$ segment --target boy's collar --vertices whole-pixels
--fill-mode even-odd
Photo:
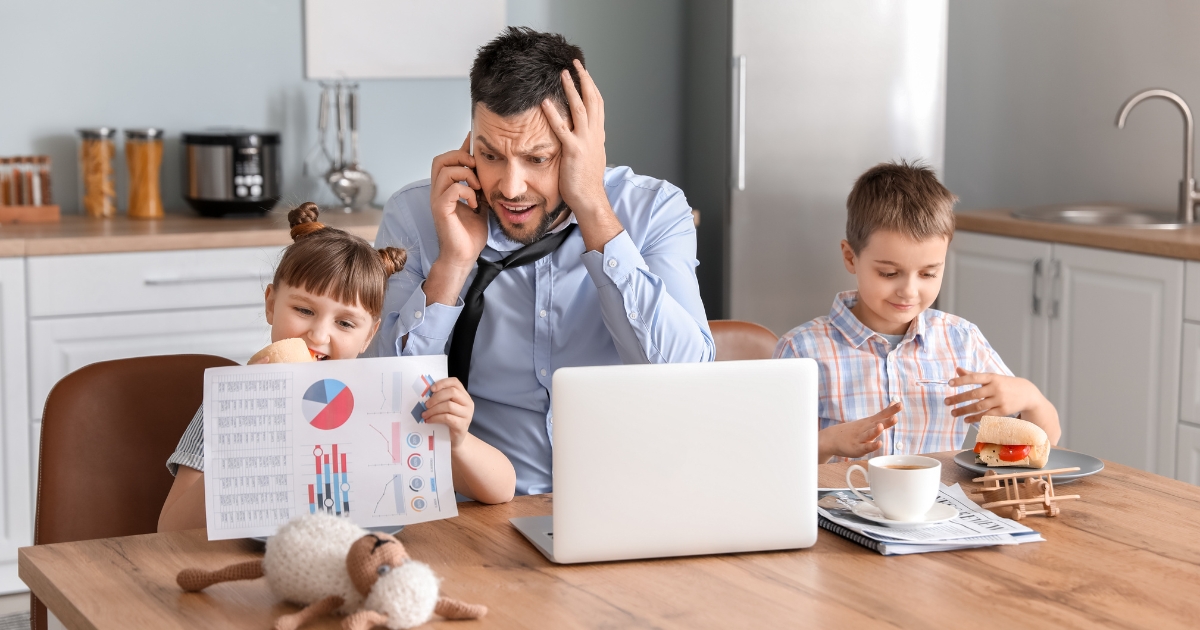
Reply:
[[[863,324],[851,310],[858,301],[857,291],[840,292],[835,298],[829,316],[831,323],[855,348],[859,348],[877,333]],[[929,309],[925,309],[917,316],[909,327],[901,343],[902,344],[910,340],[916,340],[923,344],[926,327],[926,320]]]

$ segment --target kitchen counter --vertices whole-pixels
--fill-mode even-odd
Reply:
[[[989,209],[956,212],[956,230],[1091,247],[1186,260],[1200,261],[1200,224],[1189,228],[1174,230],[1165,230],[1112,227],[1084,226],[1012,218],[1010,209]]]
[[[231,218],[203,218],[192,213],[168,214],[159,220],[136,220],[123,216],[110,219],[98,219],[77,215],[65,215],[59,223],[0,225],[0,257],[9,257],[222,248],[286,245],[291,243],[285,212],[278,209],[263,217]],[[371,209],[348,214],[331,212],[321,214],[322,222],[355,234],[373,243],[382,215],[382,210]]]

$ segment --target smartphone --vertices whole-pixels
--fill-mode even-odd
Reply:
[[[477,214],[481,213],[484,207],[484,198],[481,189],[475,190],[477,201],[477,205],[474,209],[475,213]],[[469,139],[469,155],[475,158],[474,147],[475,130],[472,122]],[[472,172],[476,175],[478,181],[478,173],[476,168],[471,168]]]

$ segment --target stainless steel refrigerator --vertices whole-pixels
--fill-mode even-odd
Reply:
[[[846,198],[857,176],[879,162],[898,159],[921,160],[943,173],[947,24],[947,0],[735,0],[731,2],[693,5],[688,20],[690,54],[704,54],[705,40],[723,45],[713,31],[722,27],[719,12],[727,10],[729,35],[725,88],[730,136],[726,145],[729,157],[722,221],[701,236],[701,273],[711,285],[713,279],[712,250],[721,250],[721,310],[709,304],[710,317],[724,316],[758,322],[780,333],[828,311],[836,292],[854,287],[854,278],[843,269],[838,246],[844,235]],[[688,98],[701,97],[702,72],[689,68]],[[701,106],[688,111],[687,129],[698,131],[702,126]],[[693,168],[689,178],[700,183],[702,174]],[[698,141],[689,140],[688,152],[700,150]],[[693,154],[688,166],[700,163]]]

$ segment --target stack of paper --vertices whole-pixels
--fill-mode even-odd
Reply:
[[[1039,533],[1012,520],[998,516],[980,507],[968,498],[959,485],[950,486],[942,485],[937,501],[955,508],[959,512],[956,517],[946,522],[916,527],[889,527],[858,517],[851,510],[860,500],[847,489],[818,489],[818,524],[823,528],[885,555],[898,555],[999,545],[1011,545],[1044,540]]]

